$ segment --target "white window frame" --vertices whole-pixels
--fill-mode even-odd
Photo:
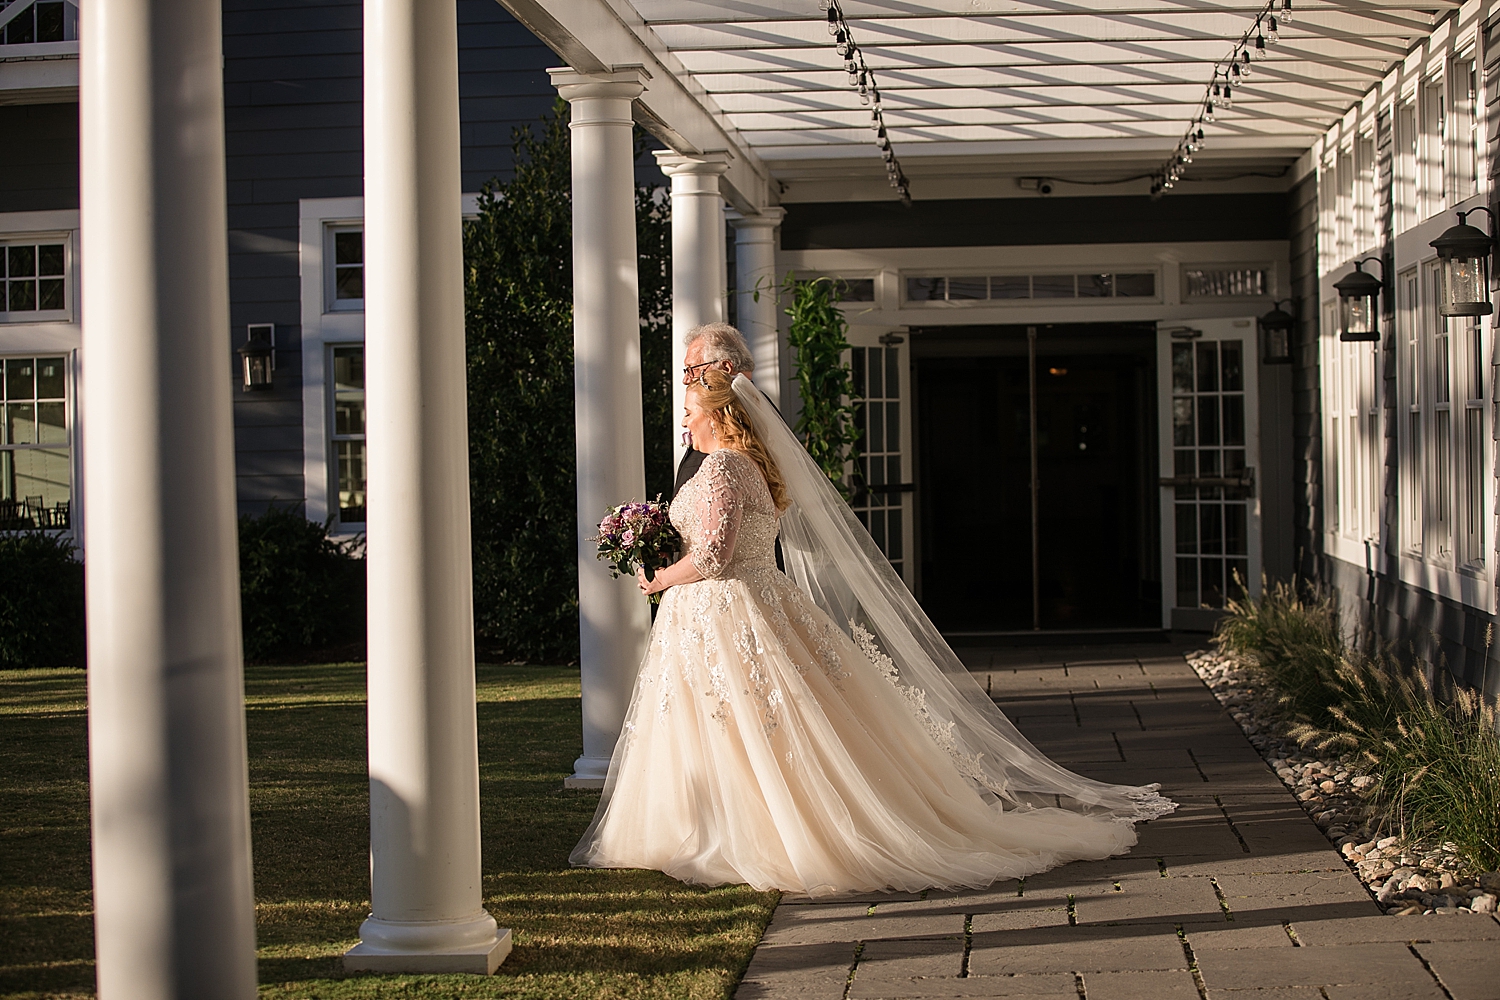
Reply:
[[[363,530],[363,524],[347,527],[338,524],[332,428],[331,345],[364,344],[364,300],[357,300],[360,307],[333,309],[333,232],[364,227],[364,199],[360,197],[306,199],[299,200],[299,236],[301,284],[303,453],[305,514],[308,519],[322,524],[332,519],[334,537],[347,538]],[[460,209],[465,220],[478,216],[478,193],[464,193]]]
[[[64,308],[55,310],[33,310],[12,313],[8,311],[8,302],[4,289],[0,287],[0,325],[7,325],[73,322],[77,297],[75,230],[42,230],[27,232],[0,232],[0,253],[4,253],[9,246],[18,245],[62,244],[64,256]]]
[[[76,209],[34,212],[0,213],[0,242],[21,243],[32,241],[65,242],[66,309],[61,316],[55,311],[22,314],[24,319],[0,322],[0,357],[62,356],[66,358],[68,447],[70,452],[70,529],[65,533],[81,550],[84,538],[83,447],[81,398],[84,388],[84,368],[81,355],[81,320],[78,254],[79,213]]]
[[[362,221],[328,221],[323,228],[323,254],[321,267],[324,275],[324,312],[364,312],[364,299],[337,299],[337,287],[335,241],[338,234],[356,232],[361,233],[361,241],[363,246],[363,225]],[[364,256],[362,251],[360,264],[363,288]]]

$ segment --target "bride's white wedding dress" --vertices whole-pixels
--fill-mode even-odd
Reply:
[[[1148,819],[1174,808],[1153,789],[1099,784],[1064,771],[1029,745],[979,691],[994,718],[985,718],[923,657],[918,641],[891,620],[880,592],[839,580],[845,598],[823,601],[872,620],[842,627],[774,564],[778,514],[757,464],[742,452],[724,448],[711,454],[671,506],[671,516],[704,580],[665,591],[596,816],[571,858],[574,865],[656,869],[692,884],[738,883],[818,895],[859,891],[988,885],[997,879],[1029,875],[1070,860],[1103,858],[1126,850],[1137,841],[1131,820]],[[794,467],[788,477],[803,520],[818,500]],[[795,539],[784,538],[789,567],[807,555]],[[782,439],[777,466],[797,465]],[[894,660],[880,645],[881,638],[906,650]]]

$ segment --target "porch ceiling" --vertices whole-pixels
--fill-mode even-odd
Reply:
[[[1074,169],[1148,167],[1167,157],[1198,108],[1212,71],[1263,8],[1263,2],[1190,0],[845,0],[843,9],[866,60],[877,76],[892,142],[918,189],[924,175],[961,174],[985,162],[989,169],[1066,164]],[[780,179],[884,175],[868,125],[871,117],[849,85],[816,0],[611,0],[611,4],[670,63],[731,136]],[[1289,164],[1454,8],[1456,0],[1294,0],[1294,17],[1212,127],[1199,172],[1218,160],[1244,164]]]

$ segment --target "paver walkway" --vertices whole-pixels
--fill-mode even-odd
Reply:
[[[1130,855],[1098,862],[1081,862],[979,891],[884,894],[816,903],[787,896],[779,905],[736,995],[737,1000],[1024,997],[1040,1000],[1500,1000],[1500,924],[1490,915],[1393,917],[1381,914],[1368,893],[1182,658],[1183,647],[1160,644],[1103,648],[970,651],[964,658],[1019,728],[1054,760],[1093,778],[1131,784],[1156,781],[1180,806],[1176,813],[1139,827],[1140,842]]]

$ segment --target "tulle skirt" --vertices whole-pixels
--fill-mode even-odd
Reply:
[[[1027,876],[1071,860],[1103,858],[1123,852],[1137,841],[1130,822],[1056,808],[1012,808],[971,782],[922,711],[920,694],[906,687],[772,565],[670,589],[664,595],[594,821],[570,858],[576,866],[657,869],[687,883],[741,883],[816,896],[887,889],[913,891],[936,887],[983,887],[998,879]]]

